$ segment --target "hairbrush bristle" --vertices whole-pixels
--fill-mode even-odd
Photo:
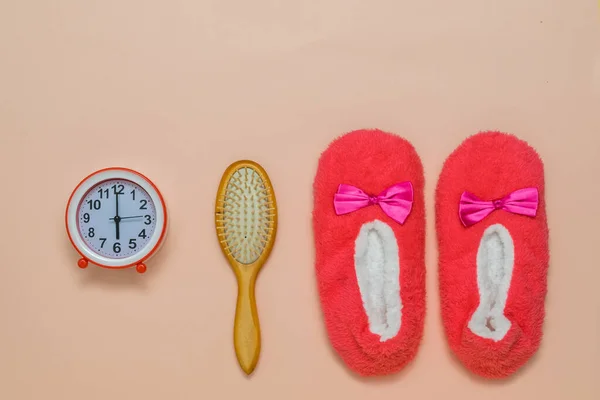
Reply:
[[[265,249],[273,234],[275,219],[275,208],[273,202],[274,197],[269,186],[265,184],[259,173],[251,167],[242,167],[234,171],[227,183],[223,196],[218,200],[217,209],[217,220],[220,240],[225,244],[225,251],[241,264],[251,264],[257,260]]]

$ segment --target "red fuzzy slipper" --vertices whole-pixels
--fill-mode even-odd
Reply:
[[[439,251],[439,275],[443,321],[451,349],[468,369],[479,375],[490,378],[509,377],[537,351],[541,341],[548,262],[548,234],[544,198],[544,178],[543,165],[537,154],[527,143],[507,134],[496,132],[484,132],[468,138],[446,160],[438,183],[436,195],[436,222]]]
[[[400,137],[376,130],[362,130],[349,133],[334,141],[321,156],[314,184],[314,201],[313,222],[316,251],[316,268],[319,292],[327,330],[332,345],[347,365],[356,372],[364,376],[389,374],[398,371],[414,358],[422,335],[425,307],[425,284],[424,247],[425,227],[423,193],[423,169],[419,158],[411,144]]]

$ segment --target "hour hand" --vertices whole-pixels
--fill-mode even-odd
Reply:
[[[120,238],[120,222],[122,218],[118,216],[113,217],[115,218],[111,218],[111,220],[114,220],[116,229],[116,240],[119,240]]]

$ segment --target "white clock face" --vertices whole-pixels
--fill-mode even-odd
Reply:
[[[148,246],[155,232],[156,224],[156,207],[151,197],[144,189],[134,182],[123,179],[110,179],[99,183],[91,188],[83,197],[79,205],[77,213],[77,224],[81,238],[92,252],[101,256],[113,259],[120,259],[136,255]]]

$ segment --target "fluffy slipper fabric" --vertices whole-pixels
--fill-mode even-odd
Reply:
[[[544,315],[544,301],[547,289],[546,280],[549,257],[548,246],[548,232],[545,209],[543,164],[535,151],[526,143],[511,135],[498,132],[485,132],[473,136],[464,141],[446,160],[438,183],[436,195],[436,223],[439,252],[439,279],[443,321],[450,348],[466,367],[476,374],[490,378],[498,378],[510,376],[533,355],[540,345]]]
[[[415,356],[422,334],[425,309],[425,282],[424,249],[425,227],[423,192],[423,170],[419,157],[410,143],[400,137],[377,130],[361,130],[349,133],[334,141],[321,156],[314,184],[314,200],[313,223],[316,252],[316,269],[319,293],[329,338],[332,345],[350,369],[363,376],[384,375],[399,371]]]

